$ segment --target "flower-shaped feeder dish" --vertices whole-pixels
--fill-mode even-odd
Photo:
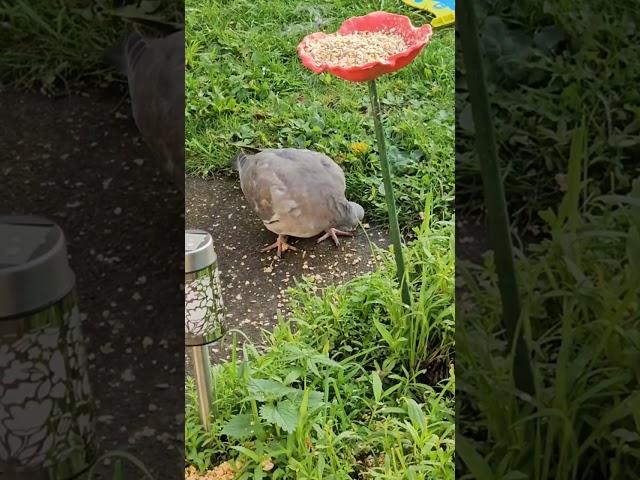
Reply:
[[[432,27],[428,24],[421,27],[414,27],[408,17],[381,11],[377,11],[364,16],[352,17],[344,22],[334,35],[322,32],[318,32],[307,35],[299,44],[297,50],[303,65],[316,73],[328,72],[347,81],[362,82],[373,80],[382,75],[397,71],[405,67],[411,63],[429,41],[432,35]],[[314,48],[320,43],[330,42],[332,39],[343,40],[347,39],[335,37],[361,36],[364,40],[360,46],[364,50],[368,48],[367,40],[380,43],[384,40],[383,36],[387,36],[390,40],[401,39],[402,47],[385,51],[384,45],[377,45],[378,55],[373,54],[371,60],[365,63],[346,65],[342,61],[339,54],[335,60],[318,60],[314,55]]]
[[[64,480],[77,477],[95,461],[94,404],[88,376],[88,368],[75,287],[75,277],[69,265],[64,233],[58,225],[46,219],[30,216],[0,217],[0,479],[45,478],[55,480]]]

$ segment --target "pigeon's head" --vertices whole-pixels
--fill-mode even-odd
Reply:
[[[336,227],[340,230],[351,231],[355,230],[359,222],[361,222],[364,217],[364,210],[362,206],[354,202],[348,202],[345,215],[342,219],[341,224]]]

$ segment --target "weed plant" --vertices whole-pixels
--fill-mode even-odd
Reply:
[[[318,289],[310,279],[296,286],[291,293],[291,315],[288,322],[282,321],[267,338],[267,350],[262,354],[249,344],[233,349],[233,360],[214,367],[213,375],[217,394],[218,416],[210,433],[203,432],[198,418],[192,382],[187,382],[188,399],[185,460],[203,471],[228,460],[237,468],[237,478],[243,479],[271,477],[285,479],[453,479],[454,427],[453,415],[455,382],[452,366],[454,345],[453,272],[453,221],[435,220],[428,202],[422,225],[416,228],[417,239],[407,248],[413,296],[410,312],[403,310],[399,291],[394,281],[394,262],[387,252],[378,271],[355,279],[342,286]]]

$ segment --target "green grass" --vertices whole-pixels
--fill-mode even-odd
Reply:
[[[533,361],[535,392],[528,396],[514,386],[514,346],[507,341],[503,326],[497,274],[493,254],[486,254],[484,265],[457,265],[462,276],[457,285],[466,289],[457,304],[461,320],[456,326],[456,367],[458,391],[456,408],[458,469],[462,479],[561,479],[640,478],[640,392],[638,388],[640,357],[640,289],[640,179],[633,161],[637,156],[638,134],[637,91],[623,87],[622,78],[638,74],[629,61],[638,33],[630,27],[637,19],[637,13],[612,4],[588,2],[575,11],[569,2],[539,5],[534,2],[509,3],[498,1],[493,6],[505,10],[505,21],[493,16],[484,19],[490,90],[493,96],[500,151],[507,174],[505,182],[510,207],[520,225],[534,221],[549,235],[542,243],[528,245],[529,254],[517,253],[516,267],[522,307],[519,323]],[[457,187],[464,202],[478,196],[477,169],[470,149],[461,159]],[[459,106],[462,144],[468,146],[470,126],[463,81]],[[620,20],[630,23],[620,29]],[[466,204],[472,211],[478,204]]]
[[[452,367],[454,344],[453,221],[436,221],[427,209],[424,222],[415,231],[417,239],[406,248],[414,302],[409,312],[402,307],[401,294],[395,282],[393,257],[385,252],[379,270],[341,286],[318,289],[309,279],[290,291],[292,314],[288,323],[282,322],[267,338],[267,351],[261,354],[248,344],[244,345],[242,355],[236,349],[232,360],[215,366],[213,372],[218,413],[210,433],[205,433],[199,425],[192,381],[187,382],[188,401],[186,418],[185,461],[203,471],[227,461],[237,467],[235,479],[271,478],[290,479],[450,479],[454,479],[454,402],[455,380]],[[271,464],[272,468],[267,475],[264,467]]]
[[[17,0],[13,1],[0,1],[0,21],[4,25],[0,30],[0,81],[14,88],[31,90],[39,89],[49,93],[57,93],[81,82],[92,85],[101,84],[111,80],[112,72],[102,62],[103,51],[127,32],[135,28],[151,35],[157,35],[163,24],[169,22],[181,22],[183,9],[181,3],[168,0],[144,0],[137,9],[138,0]],[[158,24],[144,26],[139,18],[143,14]]]
[[[111,476],[112,480],[125,480],[123,465],[126,464],[132,465],[137,471],[141,478],[152,480],[155,479],[144,464],[134,456],[124,451],[108,451],[95,460],[92,467],[87,471],[86,476],[87,480],[94,480],[97,476],[96,471],[103,462],[107,460],[115,459]]]
[[[257,148],[276,147],[310,148],[326,153],[345,169],[348,197],[365,205],[368,220],[379,221],[387,219],[384,198],[366,85],[349,83],[326,74],[316,75],[303,67],[296,53],[296,46],[306,34],[318,31],[335,31],[344,19],[382,8],[410,16],[414,24],[422,25],[430,19],[399,2],[345,1],[307,3],[276,1],[271,2],[190,0],[186,2],[187,73],[186,78],[187,101],[186,126],[187,170],[193,174],[204,175],[228,170],[228,161],[244,146]],[[393,166],[400,222],[405,231],[420,223],[419,214],[429,191],[434,193],[436,215],[444,217],[450,214],[453,196],[454,168],[454,32],[447,29],[435,32],[432,40],[413,64],[398,73],[381,78],[378,83]],[[366,144],[364,151],[358,151],[358,143]]]
[[[291,316],[265,337],[268,349],[262,354],[249,344],[233,349],[233,359],[213,368],[218,413],[211,433],[203,432],[197,417],[193,383],[187,381],[186,462],[203,471],[227,462],[236,468],[236,478],[325,479],[453,479],[454,427],[453,409],[455,382],[452,370],[454,343],[454,227],[452,209],[454,170],[454,35],[452,29],[439,31],[415,62],[398,73],[381,78],[378,82],[401,225],[410,242],[405,252],[412,305],[403,307],[391,253],[385,251],[376,271],[341,285],[319,289],[309,278],[289,291]],[[345,171],[348,197],[364,205],[368,221],[386,222],[387,215],[366,85],[348,83],[325,74],[316,76],[302,66],[295,49],[304,35],[320,30],[334,32],[345,18],[381,9],[408,14],[418,26],[430,20],[399,2],[345,1],[315,3],[189,0],[186,5],[187,110],[186,115],[187,171],[195,175],[220,174],[229,170],[229,161],[241,148],[292,147],[318,150],[334,158]]]
[[[544,226],[537,212],[553,206],[562,198],[563,177],[566,172],[573,132],[581,125],[581,116],[585,114],[590,140],[587,163],[589,182],[585,187],[590,195],[627,190],[632,180],[640,171],[637,165],[640,141],[640,94],[636,88],[628,88],[640,74],[634,53],[640,38],[640,31],[635,27],[640,21],[640,12],[630,4],[589,1],[581,3],[579,8],[569,2],[514,2],[500,0],[491,2],[491,17],[480,8],[480,28],[483,39],[489,88],[496,125],[497,139],[510,209],[521,230],[526,224]],[[470,139],[473,131],[465,82],[460,81],[455,115],[460,119],[458,128],[457,203],[475,213],[480,213],[482,208],[479,169]],[[464,67],[460,61],[456,66],[463,81]]]
[[[640,478],[640,392],[637,387],[640,376],[640,289],[640,180],[636,180],[632,191],[626,195],[589,198],[580,182],[581,172],[579,168],[569,173],[573,180],[560,209],[542,214],[552,237],[533,247],[529,257],[520,256],[517,266],[522,293],[521,324],[533,359],[537,394],[524,398],[514,387],[511,367],[513,355],[506,353],[495,271],[491,256],[487,257],[485,265],[468,267],[464,278],[469,296],[458,304],[463,320],[456,325],[456,370],[458,375],[457,420],[460,431],[467,439],[457,442],[469,478],[527,478],[535,480],[558,479]]]
[[[453,347],[454,317],[454,230],[452,221],[436,221],[430,207],[422,225],[413,231],[417,239],[404,253],[415,302],[407,315],[396,296],[396,280],[392,275],[395,269],[386,264],[379,265],[377,271],[369,275],[357,278],[347,284],[326,287],[320,296],[312,295],[317,287],[312,283],[301,285],[291,293],[291,306],[297,329],[315,349],[329,348],[335,358],[343,359],[361,351],[363,364],[376,363],[392,370],[400,364],[411,374],[429,365],[429,383],[436,383],[447,374],[449,360]],[[370,345],[379,344],[382,338],[385,347],[367,351]]]

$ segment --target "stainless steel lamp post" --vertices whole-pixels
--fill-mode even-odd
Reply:
[[[77,477],[95,460],[94,411],[75,289],[75,276],[69,265],[64,234],[55,223],[39,217],[0,216],[0,479],[66,480]]]
[[[210,429],[211,409],[215,407],[213,402],[214,394],[211,380],[210,362],[207,345],[220,339],[225,332],[224,313],[216,252],[215,254],[211,235],[207,232],[199,230],[186,230],[185,235],[185,346],[191,348],[194,367],[199,409],[202,422],[206,430]]]

